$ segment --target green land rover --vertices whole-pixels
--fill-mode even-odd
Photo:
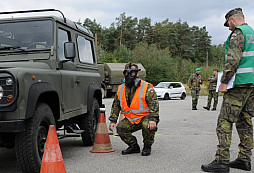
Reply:
[[[48,130],[50,125],[54,124],[57,130],[64,130],[64,134],[73,133],[80,134],[84,145],[89,146],[93,145],[100,109],[102,106],[101,79],[98,70],[93,34],[88,30],[80,25],[65,18],[61,11],[52,9],[44,10],[15,11],[11,12],[1,12],[0,16],[28,13],[34,14],[37,13],[59,12],[63,16],[58,17],[52,16],[38,16],[3,18],[0,19],[0,147],[15,148],[17,161],[19,166],[23,172],[39,172]]]

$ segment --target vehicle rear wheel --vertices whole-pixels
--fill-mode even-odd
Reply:
[[[165,94],[163,99],[165,100],[169,100],[170,98],[168,93]]]
[[[84,131],[81,135],[83,143],[86,146],[92,146],[94,143],[97,126],[100,110],[99,104],[97,100],[97,99],[94,98],[92,101],[92,107],[91,111],[90,111],[86,114],[80,116],[78,124],[81,130],[85,130]]]
[[[184,100],[186,98],[186,94],[184,93],[183,92],[180,98],[182,100]]]
[[[19,166],[22,170],[22,172],[33,173],[39,173],[42,159],[44,151],[44,148],[47,136],[48,130],[50,125],[55,125],[55,120],[52,112],[50,108],[47,104],[43,103],[37,103],[37,106],[34,113],[34,116],[26,121],[25,124],[25,132],[18,133],[15,137],[15,144],[17,161]]]

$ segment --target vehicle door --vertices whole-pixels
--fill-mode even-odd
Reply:
[[[75,64],[73,60],[69,60],[69,61],[65,58],[64,51],[64,43],[72,41],[71,38],[71,34],[68,30],[68,29],[63,27],[59,27],[57,30],[57,45],[58,43],[57,50],[57,55],[59,62],[62,61],[68,61],[63,63],[62,64],[62,68],[59,69],[61,75],[62,95],[62,99],[61,108],[63,111],[63,113],[67,113],[79,109],[78,99],[77,99],[79,92],[78,82],[77,73],[77,69]]]
[[[181,97],[181,92],[182,94],[181,89],[181,84],[179,83],[174,83],[173,87],[174,91],[175,98],[176,97]]]
[[[93,85],[96,83],[100,88],[100,76],[98,72],[98,68],[96,64],[95,53],[94,48],[94,44],[93,40],[89,37],[85,35],[78,33],[76,36],[77,45],[78,51],[77,67],[78,75],[78,79],[80,82],[80,91],[81,101],[80,99],[81,106],[83,110],[87,111],[87,98],[89,86]]]

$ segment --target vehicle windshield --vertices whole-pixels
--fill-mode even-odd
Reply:
[[[0,23],[0,53],[8,52],[25,51],[43,50],[47,50],[50,49],[53,44],[53,22],[50,20],[42,20],[38,21],[21,21]]]
[[[159,83],[159,84],[154,87],[156,88],[168,88],[170,84],[171,83]]]

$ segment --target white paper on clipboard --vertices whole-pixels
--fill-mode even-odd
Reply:
[[[216,89],[216,92],[218,92],[218,89],[221,83],[221,79],[223,74],[223,72],[218,72],[218,77]],[[227,87],[227,89],[229,89],[233,88],[235,79],[235,73],[229,81]]]

